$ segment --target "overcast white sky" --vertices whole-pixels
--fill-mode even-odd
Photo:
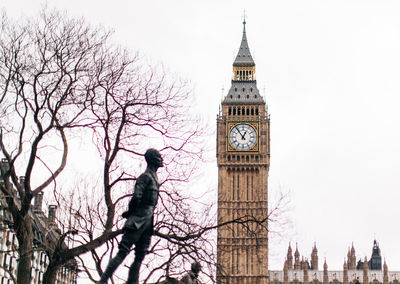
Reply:
[[[271,242],[270,269],[282,269],[288,241],[299,242],[300,253],[309,257],[313,241],[318,245],[321,269],[323,258],[327,258],[329,269],[341,269],[348,247],[354,242],[358,258],[371,255],[374,236],[379,241],[390,270],[400,270],[400,110],[400,1],[374,0],[367,1],[343,0],[328,1],[324,0],[226,1],[131,0],[127,1],[80,0],[58,1],[48,1],[48,6],[66,9],[72,14],[82,16],[94,24],[100,23],[115,30],[116,41],[133,50],[138,50],[155,62],[162,63],[179,76],[191,80],[196,98],[196,108],[213,129],[224,86],[226,93],[230,85],[232,63],[239,47],[242,31],[242,15],[245,8],[247,16],[247,33],[249,45],[256,62],[258,87],[265,96],[271,116],[271,151],[270,192],[276,192],[281,187],[291,191],[293,232],[286,235],[281,243]],[[0,0],[0,6],[5,8],[9,14],[17,16],[36,12],[43,1]],[[212,172],[207,183],[216,189],[216,163],[204,165]]]

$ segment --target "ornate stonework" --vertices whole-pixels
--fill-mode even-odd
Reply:
[[[243,36],[238,54],[233,64],[233,76],[231,88],[222,103],[222,107],[217,119],[217,150],[218,176],[218,220],[220,224],[231,220],[250,217],[254,217],[259,221],[267,218],[268,207],[268,175],[270,160],[270,124],[265,102],[258,91],[255,78],[255,64],[249,51],[244,23]],[[217,252],[218,256],[217,283],[242,284],[268,284],[268,236],[265,222],[261,225],[255,222],[235,223],[218,228]]]
[[[347,258],[343,265],[343,270],[334,271],[329,269],[325,259],[322,270],[318,270],[318,253],[315,243],[312,250],[311,257],[311,262],[303,256],[299,262],[299,267],[292,263],[292,249],[289,244],[287,256],[284,265],[283,271],[270,271],[270,284],[362,284],[399,284],[400,275],[400,271],[389,271],[385,261],[382,268],[382,259],[378,243],[375,240],[370,261],[366,257],[362,260],[356,261],[356,257],[355,250],[353,245],[348,251]],[[299,255],[297,245],[295,254]]]

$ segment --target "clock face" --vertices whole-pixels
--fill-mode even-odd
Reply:
[[[256,131],[251,125],[247,124],[236,124],[231,130],[229,134],[229,141],[233,148],[237,150],[249,150],[255,146],[257,141],[257,135]]]

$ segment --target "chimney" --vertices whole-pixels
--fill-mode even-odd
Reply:
[[[33,210],[35,213],[43,211],[42,210],[43,193],[44,192],[40,192],[35,196]],[[49,220],[50,218],[50,207],[49,209]],[[55,216],[55,213],[54,214]]]
[[[25,178],[25,176],[20,176],[19,179],[19,183],[23,186],[24,186]]]
[[[1,166],[4,171],[5,172],[1,172],[0,170],[0,183],[3,183],[4,181],[3,174],[5,174],[9,169],[9,164],[7,159],[3,158],[1,161]]]
[[[56,224],[55,219],[56,219],[56,215],[57,205],[49,205],[48,210],[48,221],[50,225],[54,225]]]

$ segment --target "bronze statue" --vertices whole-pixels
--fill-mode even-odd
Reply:
[[[128,279],[127,284],[138,284],[140,266],[147,252],[153,232],[153,213],[158,199],[159,191],[159,185],[156,172],[158,168],[163,166],[163,160],[159,151],[152,149],[148,149],[145,154],[145,159],[147,163],[147,169],[137,180],[135,186],[133,196],[129,203],[128,210],[121,215],[127,219],[123,228],[124,231],[122,239],[119,245],[119,250],[117,254],[109,263],[106,269],[102,275],[98,284],[106,284],[109,279],[128,254],[132,245],[135,245],[135,258],[129,270]]]
[[[185,274],[181,280],[181,282],[185,283],[186,284],[198,284],[200,283],[197,278],[199,273],[201,269],[201,266],[199,262],[196,261],[191,264],[191,271],[189,271]]]

